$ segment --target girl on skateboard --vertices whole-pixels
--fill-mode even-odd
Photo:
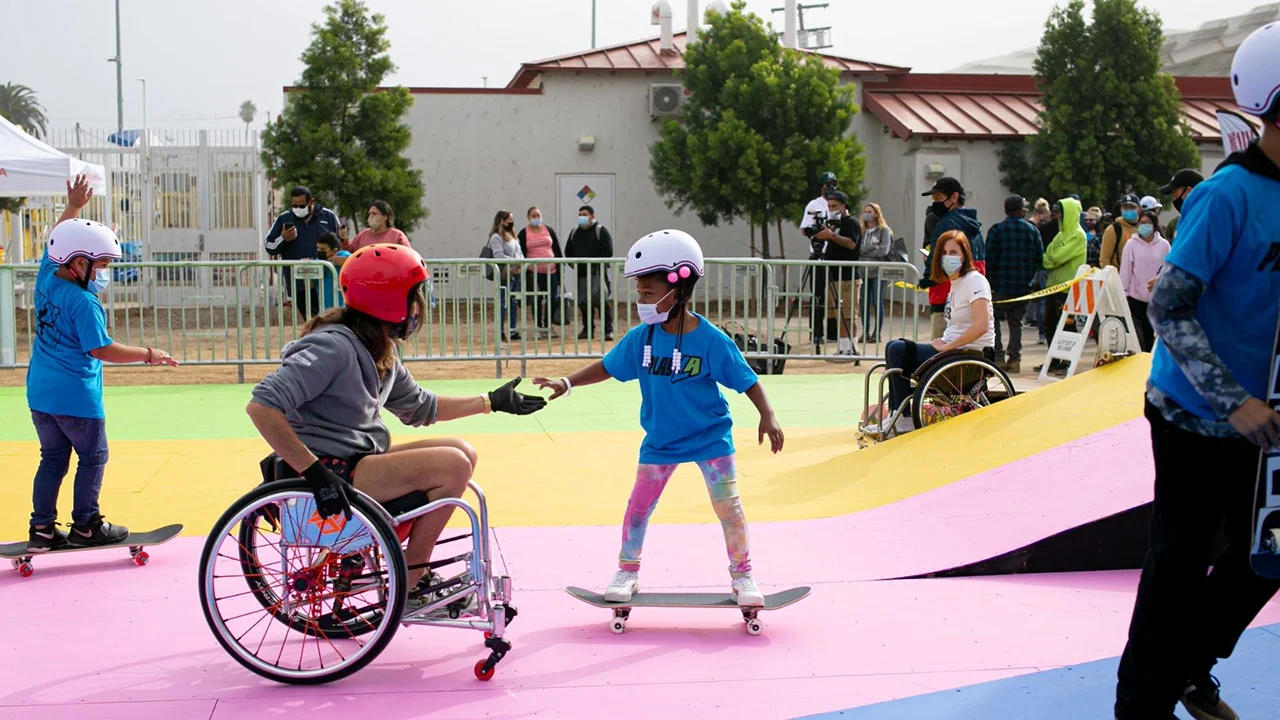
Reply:
[[[127,528],[104,521],[98,503],[108,452],[103,401],[103,362],[177,366],[176,362],[163,350],[123,345],[110,338],[105,311],[98,297],[110,282],[109,262],[121,259],[121,248],[114,231],[100,223],[79,219],[80,210],[94,194],[83,174],[68,184],[68,206],[52,231],[37,276],[35,291],[36,328],[31,361],[26,380],[28,403],[40,446],[41,458],[33,483],[33,504],[27,552],[47,552],[69,545],[85,547],[117,543],[128,536]],[[57,528],[57,499],[74,449],[78,459],[74,485],[73,522],[68,533]]]
[[[668,481],[680,463],[696,463],[706,482],[714,510],[721,522],[730,561],[731,595],[740,606],[763,606],[763,597],[751,575],[747,526],[736,487],[735,451],[728,405],[718,385],[746,394],[760,412],[759,443],[768,434],[773,453],[781,451],[785,438],[758,378],[729,337],[689,307],[696,281],[704,275],[703,254],[695,238],[679,230],[662,230],[643,237],[632,246],[625,259],[625,276],[636,280],[640,324],[628,332],[603,359],[559,380],[535,378],[537,386],[552,389],[551,401],[569,394],[574,387],[589,385],[613,378],[624,382],[638,379],[642,398],[640,422],[646,434],[640,449],[636,480],[624,516],[619,568],[604,594],[609,602],[626,602],[639,590],[638,573],[646,526]]]

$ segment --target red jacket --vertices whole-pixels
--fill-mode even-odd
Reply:
[[[930,305],[945,305],[949,292],[950,285],[949,280],[932,286],[928,289],[929,301]],[[986,272],[986,268],[985,261],[974,261],[973,264],[978,271],[985,276]]]

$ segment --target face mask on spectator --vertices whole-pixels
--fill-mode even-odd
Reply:
[[[1138,226],[1137,231],[1140,237],[1144,239],[1150,238],[1154,233],[1154,226],[1148,223],[1144,223],[1139,225]]]
[[[1123,220],[1129,223],[1136,223],[1139,216],[1139,211],[1135,209],[1124,209],[1122,212],[1122,216]]]
[[[531,226],[536,227],[540,227],[542,224],[542,217],[534,217],[536,218],[531,218],[529,222]]]
[[[590,223],[590,218],[586,216],[578,216],[578,225],[580,228],[584,228]]]
[[[303,206],[301,207],[293,207],[291,208],[294,215],[299,218],[305,218],[309,214],[310,210],[309,206]]]
[[[863,213],[863,221],[868,224],[876,222],[876,217],[874,213]]]

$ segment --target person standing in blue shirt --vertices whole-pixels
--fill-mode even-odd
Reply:
[[[343,307],[345,303],[342,294],[338,289],[335,282],[335,277],[347,259],[351,256],[351,252],[343,249],[338,234],[334,233],[324,233],[317,241],[317,258],[330,263],[336,267],[332,273],[326,269],[323,276],[322,284],[321,303],[324,310]]]
[[[79,218],[79,211],[93,195],[87,180],[81,175],[68,184],[68,206],[52,231],[37,276],[35,291],[35,339],[26,380],[27,400],[40,445],[41,458],[33,483],[33,506],[27,551],[38,554],[67,545],[90,546],[117,542],[129,535],[125,527],[105,522],[98,504],[108,450],[105,429],[102,362],[177,365],[165,351],[117,344],[109,337],[105,312],[97,295],[109,286],[109,263],[121,257],[120,243],[113,231],[99,223]],[[56,504],[61,484],[68,470],[72,449],[78,456],[70,532],[58,529]]]
[[[537,386],[552,389],[551,401],[568,394],[575,387],[599,383],[611,378],[625,382],[638,379],[642,398],[640,421],[646,435],[640,449],[637,477],[625,513],[618,570],[605,593],[606,601],[626,602],[639,590],[640,554],[648,522],[670,477],[681,463],[694,462],[703,473],[715,511],[721,523],[730,560],[731,596],[742,606],[763,606],[763,598],[751,574],[747,527],[736,485],[735,451],[729,407],[718,385],[746,394],[760,412],[759,443],[768,435],[773,453],[781,451],[785,438],[760,382],[729,336],[689,309],[694,286],[704,272],[702,251],[695,238],[679,230],[663,230],[644,236],[631,247],[625,259],[625,277],[636,278],[640,324],[628,332],[603,359],[559,380],[535,378]]]
[[[1120,720],[1172,717],[1179,698],[1193,717],[1232,720],[1238,715],[1221,699],[1218,681],[1210,673],[1218,658],[1229,657],[1243,632],[1280,587],[1280,582],[1255,575],[1250,565],[1252,511],[1260,448],[1280,448],[1280,415],[1265,402],[1280,306],[1280,87],[1280,22],[1254,31],[1237,49],[1231,73],[1237,106],[1262,120],[1262,138],[1230,158],[1184,202],[1178,243],[1168,254],[1148,306],[1148,315],[1158,337],[1147,387],[1145,416],[1150,423],[1155,470],[1155,490],[1149,541],[1125,649],[1119,665],[1114,715]],[[1211,556],[1220,528],[1228,542],[1220,557]]]

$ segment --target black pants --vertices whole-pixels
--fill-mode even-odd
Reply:
[[[1050,295],[1045,297],[1041,329],[1047,343],[1052,346],[1053,338],[1056,333],[1058,324],[1061,318],[1067,297],[1067,292]]]
[[[1280,587],[1280,582],[1258,577],[1250,568],[1251,519],[1260,449],[1243,438],[1225,439],[1204,437],[1181,429],[1165,420],[1158,410],[1148,403],[1145,414],[1150,424],[1155,465],[1155,495],[1149,542],[1125,649],[1119,665],[1115,712],[1119,720],[1168,718],[1190,679],[1204,678],[1219,658],[1229,657],[1244,630]],[[1212,546],[1221,528],[1229,544],[1210,572]]]
[[[1002,295],[997,294],[994,298],[995,302],[993,306],[995,325],[994,331],[995,337],[994,353],[996,361],[1002,361],[1006,359],[1006,347],[1002,342],[1001,324],[1007,324],[1008,333],[1007,342],[1007,359],[1011,362],[1019,361],[1022,353],[1022,323],[1027,311],[1029,301],[1009,303],[999,303],[1000,300],[1017,297],[1017,295]]]
[[[1140,347],[1143,352],[1150,352],[1154,346],[1155,338],[1154,330],[1148,318],[1148,303],[1131,298],[1127,298],[1129,307],[1134,323],[1134,330],[1138,337]]]

